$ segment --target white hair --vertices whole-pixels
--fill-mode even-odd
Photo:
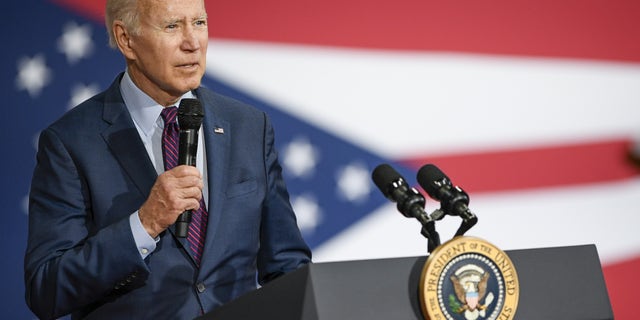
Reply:
[[[117,45],[113,28],[114,21],[122,21],[126,29],[133,34],[139,34],[140,30],[138,4],[138,0],[108,0],[106,5],[105,18],[105,23],[109,38],[109,46],[113,48],[117,48]]]

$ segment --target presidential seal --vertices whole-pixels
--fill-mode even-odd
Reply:
[[[518,302],[519,292],[519,284],[517,274],[513,263],[503,251],[484,240],[472,237],[458,236],[436,248],[428,258],[422,271],[420,286],[420,295],[422,312],[426,320],[467,320],[486,319],[509,320],[514,318]]]

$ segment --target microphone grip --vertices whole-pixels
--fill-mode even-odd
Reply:
[[[198,130],[188,129],[186,130],[181,130],[179,134],[179,144],[178,165],[185,165],[196,166],[196,160],[198,137]]]
[[[185,238],[187,237],[189,225],[192,219],[192,214],[191,210],[187,210],[180,214],[179,216],[175,223],[175,232],[177,236],[181,238]]]
[[[179,139],[179,146],[178,165],[185,165],[196,166],[196,159],[198,135],[198,130],[190,129],[180,130]],[[192,213],[189,209],[180,214],[175,223],[175,232],[178,237],[182,238],[186,238],[188,233],[189,225],[192,219]]]

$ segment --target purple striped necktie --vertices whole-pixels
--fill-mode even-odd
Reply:
[[[164,164],[165,170],[169,170],[178,165],[179,128],[176,121],[177,107],[166,107],[162,110],[161,115],[165,123],[164,127],[162,144]],[[204,202],[204,198],[200,199],[200,208],[192,212],[192,220],[190,224],[187,236],[187,240],[197,265],[199,266],[204,246],[204,239],[206,232],[208,214]]]

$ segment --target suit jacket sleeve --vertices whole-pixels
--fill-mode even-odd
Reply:
[[[140,256],[134,242],[127,215],[100,229],[94,231],[86,225],[92,214],[88,188],[73,158],[55,130],[50,128],[40,134],[37,162],[32,181],[29,206],[29,237],[25,260],[26,301],[39,318],[48,319],[55,318],[110,295],[120,294],[122,290],[129,290],[142,284],[150,272]]]
[[[289,201],[289,196],[282,175],[282,169],[278,161],[278,156],[274,146],[274,130],[268,118],[265,114],[264,152],[265,164],[268,185],[265,205],[262,219],[260,249],[258,259],[258,280],[262,284],[285,273],[293,270],[304,264],[309,263],[311,259],[311,253],[301,236],[297,225],[296,218]]]

